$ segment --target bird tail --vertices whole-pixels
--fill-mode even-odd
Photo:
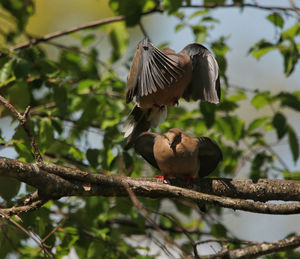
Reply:
[[[126,150],[130,149],[133,145],[137,137],[143,132],[148,131],[150,127],[156,127],[163,122],[166,118],[167,114],[167,110],[166,106],[160,107],[155,107],[143,109],[136,104],[126,120],[123,126],[122,132],[124,133],[124,138],[128,137],[127,145],[123,148]]]

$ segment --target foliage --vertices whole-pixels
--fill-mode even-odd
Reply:
[[[192,31],[196,42],[205,44],[210,31],[220,23],[209,9],[195,8],[189,16],[180,7],[185,4],[190,4],[189,0],[163,1],[148,0],[138,1],[110,0],[110,6],[116,15],[126,15],[125,21],[102,26],[83,34],[71,36],[78,45],[59,48],[58,58],[49,57],[46,46],[37,45],[14,51],[7,50],[16,43],[17,36],[25,34],[26,24],[30,15],[35,11],[33,1],[13,1],[0,1],[2,8],[6,10],[15,26],[3,32],[6,48],[1,48],[1,52],[8,54],[0,58],[0,94],[6,97],[22,113],[29,104],[31,108],[31,128],[34,132],[42,155],[48,160],[65,165],[72,165],[85,170],[101,173],[128,175],[133,177],[145,175],[145,162],[132,151],[127,152],[123,151],[125,141],[121,132],[121,123],[133,107],[124,103],[125,80],[118,75],[118,71],[113,69],[113,64],[120,61],[128,46],[128,26],[133,26],[139,23],[143,13],[152,10],[159,5],[170,15],[178,18],[176,31],[188,28]],[[296,130],[287,116],[289,111],[300,112],[300,91],[275,93],[268,91],[236,89],[228,83],[227,72],[228,64],[226,55],[230,48],[227,44],[227,37],[213,38],[210,46],[214,53],[219,64],[222,81],[222,100],[220,105],[205,103],[195,103],[190,110],[181,105],[169,109],[168,120],[155,130],[162,132],[174,127],[181,128],[197,136],[205,135],[214,138],[222,148],[224,160],[218,169],[213,173],[214,177],[234,177],[243,165],[245,159],[250,162],[251,167],[248,176],[253,179],[267,177],[275,170],[279,176],[288,179],[299,179],[299,172],[292,172],[282,163],[278,154],[273,152],[272,145],[287,142],[290,148],[290,155],[295,163],[299,160],[299,142]],[[151,235],[148,224],[132,205],[129,199],[96,197],[88,198],[76,197],[50,202],[37,211],[21,215],[23,228],[29,229],[41,238],[46,237],[59,223],[63,224],[46,241],[57,259],[70,253],[73,247],[80,258],[156,258],[155,254],[149,252],[149,247],[139,246],[139,242],[128,242],[131,236],[143,237]],[[289,28],[285,28],[285,17],[280,13],[270,11],[266,18],[280,32],[274,41],[262,39],[250,48],[250,53],[258,60],[270,51],[279,51],[283,58],[283,70],[287,77],[292,74],[300,56],[300,22]],[[210,236],[217,238],[234,238],[221,223],[203,219],[182,222],[180,215],[190,216],[194,208],[174,200],[170,200],[177,210],[176,219],[171,220],[165,214],[155,218],[155,211],[162,211],[163,200],[150,200],[145,198],[141,200],[158,224],[166,228],[173,229],[180,224],[189,229],[196,229],[200,232],[191,234],[194,239],[201,239],[204,226],[208,226]],[[0,259],[12,253],[22,258],[38,258],[44,255],[36,244],[28,242],[29,238],[19,229],[2,219],[0,226]],[[30,162],[34,160],[29,141],[23,129],[19,126],[10,140],[6,140],[0,135],[2,143],[12,146],[16,152],[19,160]],[[8,179],[0,179],[0,194],[7,207],[12,206],[17,199],[33,191],[30,187]],[[112,49],[109,61],[99,61],[99,54],[96,47],[95,34],[100,30],[107,34]],[[247,123],[239,111],[247,101],[254,113],[253,120]],[[282,252],[269,258],[296,258],[296,252]],[[181,245],[182,250],[192,254],[192,246],[186,239]],[[170,233],[170,237],[177,240],[186,238],[183,233]],[[209,207],[207,213],[222,214],[221,209]],[[135,224],[116,224],[114,220],[122,218]],[[0,106],[1,117],[10,116],[9,111]],[[258,112],[263,109],[268,109],[268,113],[263,115]],[[128,68],[129,60],[123,61],[122,66]],[[273,136],[271,141],[265,134]],[[215,1],[204,1],[210,3]]]

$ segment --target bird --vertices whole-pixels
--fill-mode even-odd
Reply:
[[[221,94],[220,85],[219,69],[218,64],[213,55],[207,48],[200,44],[194,43],[187,45],[178,53],[168,47],[160,50],[153,45],[148,38],[144,38],[138,44],[127,79],[126,92],[126,103],[130,103],[134,99],[136,103],[125,122],[123,127],[124,137],[129,139],[124,149],[127,150],[132,147],[137,136],[151,127],[156,127],[166,119],[167,115],[167,106],[172,106],[176,105],[181,97],[188,101],[191,100],[200,100],[215,103],[219,103]]]
[[[167,178],[179,178],[186,179],[189,185],[191,179],[198,177],[202,178],[208,175],[215,170],[220,161],[223,159],[222,152],[217,143],[212,139],[208,137],[191,137],[179,128],[173,128],[163,134],[158,134],[151,132],[142,132],[136,139],[134,146],[135,151],[139,154],[149,163],[154,167],[160,170],[164,174],[160,177],[164,180]]]

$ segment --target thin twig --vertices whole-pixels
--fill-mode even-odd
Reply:
[[[151,219],[147,212],[145,207],[143,205],[137,198],[133,191],[131,190],[129,185],[128,184],[124,182],[124,184],[123,184],[131,200],[133,205],[140,213],[154,228],[162,237],[166,242],[173,245],[179,249],[183,254],[183,257],[185,257],[184,251],[173,241],[175,240],[170,239],[163,231],[163,230],[159,228],[159,227],[154,220]]]
[[[34,137],[31,132],[28,123],[28,117],[30,110],[30,106],[27,107],[23,115],[18,112],[14,107],[14,106],[7,101],[4,97],[0,95],[0,103],[12,112],[12,113],[19,121],[21,126],[22,126],[26,133],[30,141],[31,146],[33,150],[34,156],[37,162],[42,162],[43,160],[35,141]]]
[[[176,218],[168,214],[155,211],[151,209],[146,209],[154,213],[160,215],[168,219],[177,225],[177,226],[181,231],[188,239],[191,243],[192,244],[195,256],[196,259],[198,259],[200,258],[197,250],[197,244],[194,240],[191,235],[182,225]]]
[[[151,40],[148,33],[146,32],[145,28],[142,23],[142,21],[140,21],[139,24],[141,30],[144,36],[145,37],[149,39],[151,42]]]
[[[297,7],[294,1],[295,0],[289,0],[290,3],[293,9],[297,14],[298,18],[299,21],[300,19],[300,9],[298,8]]]
[[[42,239],[42,243],[45,243],[47,239],[53,235],[63,224],[65,219],[62,219],[56,227],[54,228]]]
[[[294,7],[273,6],[268,6],[262,5],[255,3],[256,4],[246,3],[242,3],[237,2],[230,4],[214,3],[198,4],[194,4],[182,6],[180,7],[191,8],[205,8],[209,9],[220,8],[230,8],[241,7],[239,8],[247,7],[265,10],[278,11],[282,11],[286,12],[287,11],[291,11],[293,12],[297,10],[300,10],[300,8]]]
[[[13,50],[19,50],[27,47],[32,45],[36,45],[41,42],[45,42],[59,37],[67,35],[71,33],[83,30],[88,28],[92,28],[97,27],[101,25],[122,21],[126,18],[122,15],[120,16],[112,17],[96,21],[91,22],[83,25],[60,31],[49,34],[39,38],[32,39],[24,43],[15,46],[10,49]],[[206,8],[210,9],[219,8],[225,8],[246,7],[262,9],[262,10],[285,11],[285,12],[290,11],[294,12],[296,11],[300,11],[300,8],[294,7],[269,6],[265,6],[257,4],[244,3],[240,3],[236,2],[237,3],[229,4],[211,3],[195,5],[185,5],[180,7],[185,8]],[[141,14],[142,16],[158,12],[165,12],[164,8],[158,8],[145,12]],[[6,54],[0,52],[0,57]]]
[[[20,50],[25,48],[29,46],[36,45],[42,42],[46,42],[53,39],[71,34],[72,33],[90,28],[94,28],[103,25],[120,21],[123,21],[126,17],[122,15],[119,16],[117,16],[99,20],[98,21],[94,21],[86,24],[61,31],[56,32],[48,34],[39,38],[35,38],[30,40],[26,42],[15,46],[11,48],[11,51]],[[162,12],[159,10],[152,10],[147,12],[143,13],[143,15],[147,15],[156,12]],[[0,57],[5,55],[6,54],[0,52]]]
[[[50,253],[43,245],[43,243],[36,239],[33,235],[17,222],[13,220],[10,216],[5,213],[4,214],[1,210],[0,213],[0,215],[8,220],[16,226],[22,231],[38,245],[45,253],[49,258],[53,258],[53,257]]]
[[[27,212],[35,210],[39,208],[48,201],[45,200],[38,200],[31,203],[31,204],[20,206],[18,206],[10,208],[0,209],[0,213],[5,214],[10,216],[12,215],[16,215]]]

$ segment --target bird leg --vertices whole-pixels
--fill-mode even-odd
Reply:
[[[162,180],[164,182],[162,183],[167,183],[167,178],[169,178],[165,175],[155,175],[155,178],[158,178]]]
[[[173,100],[173,106],[176,106],[174,105],[178,106],[179,104],[179,100],[178,102],[179,99],[175,97]]]
[[[154,107],[159,107],[157,108],[161,109],[165,106],[164,105],[160,105],[156,103],[153,104]]]
[[[189,185],[190,185],[192,179],[193,181],[194,177],[190,175],[186,177],[186,184]]]

